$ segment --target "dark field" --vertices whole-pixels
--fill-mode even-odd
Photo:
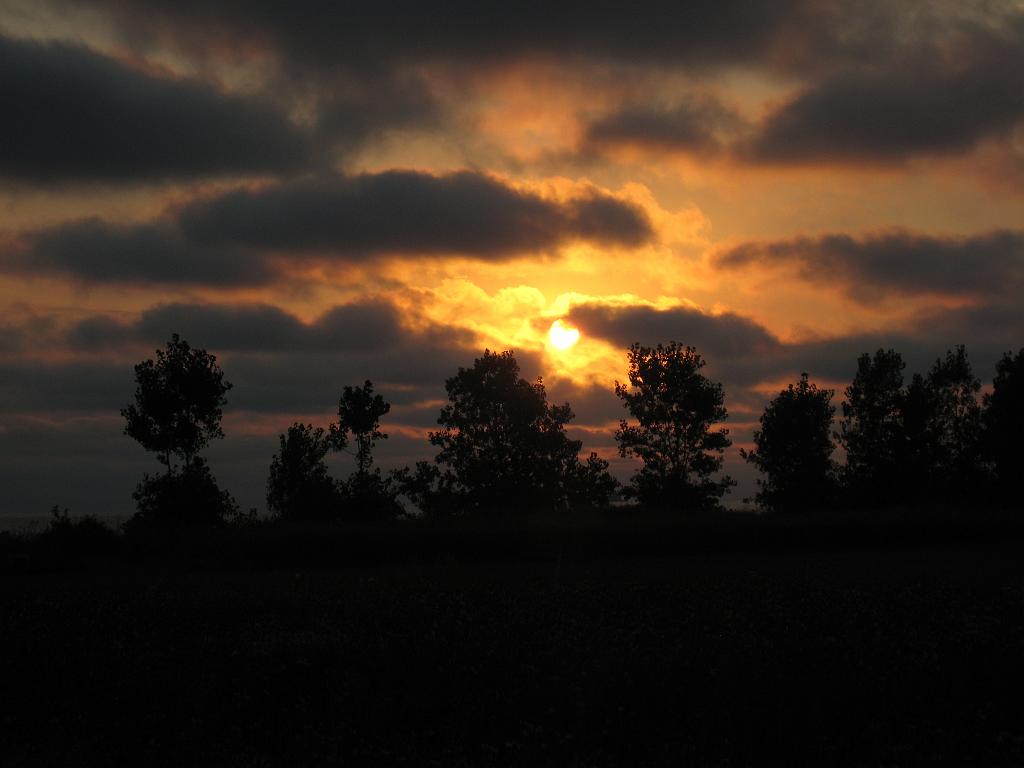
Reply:
[[[14,559],[0,581],[0,712],[3,765],[305,765],[322,763],[440,765],[852,764],[1024,764],[1024,569],[1020,536],[954,531],[922,541],[898,531],[884,541],[881,530],[797,536],[789,547],[756,529],[730,547],[723,532],[663,531],[647,537],[566,529],[524,535],[501,548],[499,534],[436,529],[434,537],[459,541],[447,552],[434,541],[417,557],[404,529],[391,551],[388,530],[318,540],[319,557],[292,542],[290,560],[309,557],[315,568],[272,558],[251,542],[225,565],[135,556],[62,571]],[[329,564],[325,551],[333,547],[354,565]]]

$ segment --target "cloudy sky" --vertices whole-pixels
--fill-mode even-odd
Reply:
[[[953,344],[965,343],[979,376],[990,382],[998,355],[1024,341],[1024,3],[842,0],[524,3],[386,1],[362,4],[257,0],[2,0],[0,18],[0,509],[6,516],[44,513],[56,502],[80,513],[130,514],[133,484],[158,464],[122,434],[119,410],[133,393],[132,366],[176,333],[216,354],[234,387],[225,416],[226,439],[209,451],[214,473],[243,505],[262,507],[266,472],[279,432],[296,419],[327,424],[342,386],[370,378],[393,404],[381,463],[393,466],[432,455],[425,440],[444,398],[443,381],[486,349],[515,349],[527,376],[542,376],[553,401],[573,403],[584,448],[615,457],[611,431],[623,412],[611,389],[625,374],[625,346],[673,339],[697,346],[726,390],[735,445],[726,463],[742,481],[732,503],[755,489],[738,457],[768,397],[803,371],[842,393],[860,352],[894,345],[918,371]],[[582,333],[573,348],[557,350],[547,332],[558,318]]]

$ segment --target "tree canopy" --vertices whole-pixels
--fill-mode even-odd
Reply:
[[[758,504],[768,510],[790,512],[805,512],[826,507],[832,500],[835,489],[835,467],[832,457],[835,446],[832,440],[832,422],[836,408],[832,404],[833,390],[819,388],[808,380],[808,375],[804,372],[796,385],[790,384],[770,401],[760,419],[760,429],[753,432],[755,450],[749,451],[741,450],[741,455],[765,476],[759,480]]]
[[[171,471],[174,456],[187,467],[210,440],[224,437],[220,424],[227,393],[233,386],[224,380],[224,375],[214,356],[201,349],[193,348],[177,334],[173,334],[165,349],[156,351],[156,360],[148,359],[135,366],[136,389],[133,403],[120,411],[126,420],[124,433],[136,440],[147,450],[157,453],[159,460]]]
[[[607,472],[607,462],[592,454],[584,463],[579,460],[581,441],[568,439],[564,427],[575,417],[569,405],[548,405],[543,381],[530,382],[522,378],[512,350],[499,353],[487,350],[470,368],[462,368],[445,383],[450,403],[442,408],[438,420],[441,429],[429,435],[430,442],[440,449],[435,459],[438,469],[435,473],[426,467],[418,470],[421,481],[435,480],[435,489],[448,495],[467,511],[564,509],[575,505],[604,503],[615,484]]]
[[[1019,485],[1021,471],[1024,467],[1024,347],[1014,355],[1008,351],[997,363],[992,391],[984,396],[985,413],[984,420],[986,453],[992,463],[999,493],[1005,502],[1016,498],[1014,487]]]
[[[145,475],[133,494],[137,509],[134,524],[136,528],[155,524],[204,525],[219,523],[239,510],[231,495],[219,488],[207,464],[199,453],[210,441],[224,436],[220,424],[227,393],[231,388],[214,356],[173,334],[165,349],[156,351],[156,359],[148,359],[135,366],[136,389],[133,403],[120,411],[126,420],[124,433],[135,439],[147,450],[155,452],[168,471],[162,476]],[[174,457],[182,462],[180,472],[174,463]]]
[[[337,516],[340,500],[335,481],[329,475],[325,457],[333,448],[332,440],[323,428],[297,422],[290,426],[285,434],[279,435],[279,450],[271,462],[267,486],[267,503],[269,511],[289,519],[325,519]]]
[[[378,441],[387,439],[388,435],[380,430],[380,419],[390,412],[390,405],[380,394],[375,394],[372,382],[367,379],[362,386],[345,386],[339,400],[338,421],[330,426],[330,434],[335,450],[344,450],[351,440],[355,442],[356,471],[339,485],[347,516],[362,518],[388,518],[397,516],[401,510],[396,500],[397,490],[392,478],[384,476],[378,468],[373,467],[373,449]]]
[[[855,489],[859,502],[877,506],[892,503],[900,482],[903,433],[901,406],[903,398],[903,372],[905,365],[901,355],[894,350],[878,349],[873,356],[865,352],[858,358],[856,376],[846,389],[838,438],[846,453],[844,477],[847,487]]]
[[[615,391],[636,423],[622,420],[615,435],[622,457],[636,456],[644,463],[632,479],[631,491],[645,506],[692,511],[715,508],[733,482],[728,476],[712,478],[722,467],[724,449],[731,445],[727,428],[712,428],[728,418],[722,386],[700,373],[706,363],[694,347],[673,343],[651,347],[633,344],[628,353],[628,386],[616,382]]]

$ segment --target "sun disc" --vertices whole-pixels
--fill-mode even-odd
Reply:
[[[549,339],[552,345],[557,349],[562,350],[566,350],[576,344],[580,337],[579,329],[567,327],[560,318],[554,321],[549,330]]]

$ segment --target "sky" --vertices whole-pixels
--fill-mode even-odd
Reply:
[[[841,398],[860,353],[890,346],[903,353],[909,372],[924,370],[951,345],[965,344],[978,377],[991,383],[996,359],[1024,342],[1024,1],[827,0],[520,3],[391,1],[361,4],[257,0],[0,0],[0,516],[45,514],[56,503],[78,514],[131,515],[133,485],[158,462],[125,436],[119,410],[132,400],[133,367],[176,333],[216,355],[233,387],[224,415],[225,438],[207,451],[214,474],[245,508],[264,508],[265,481],[279,433],[296,420],[325,425],[335,416],[341,388],[370,379],[392,404],[378,461],[387,469],[434,455],[426,439],[445,400],[444,382],[485,350],[514,349],[526,377],[542,377],[552,403],[570,402],[577,416],[569,432],[628,479],[632,464],[618,457],[612,432],[625,413],[613,390],[626,376],[626,347],[674,340],[697,347],[725,392],[732,438],[725,469],[740,481],[726,502],[737,506],[757,489],[740,456],[768,399],[803,372]],[[556,320],[581,334],[568,350],[554,346],[548,331]],[[351,470],[352,457],[336,456],[331,464],[339,477]]]

